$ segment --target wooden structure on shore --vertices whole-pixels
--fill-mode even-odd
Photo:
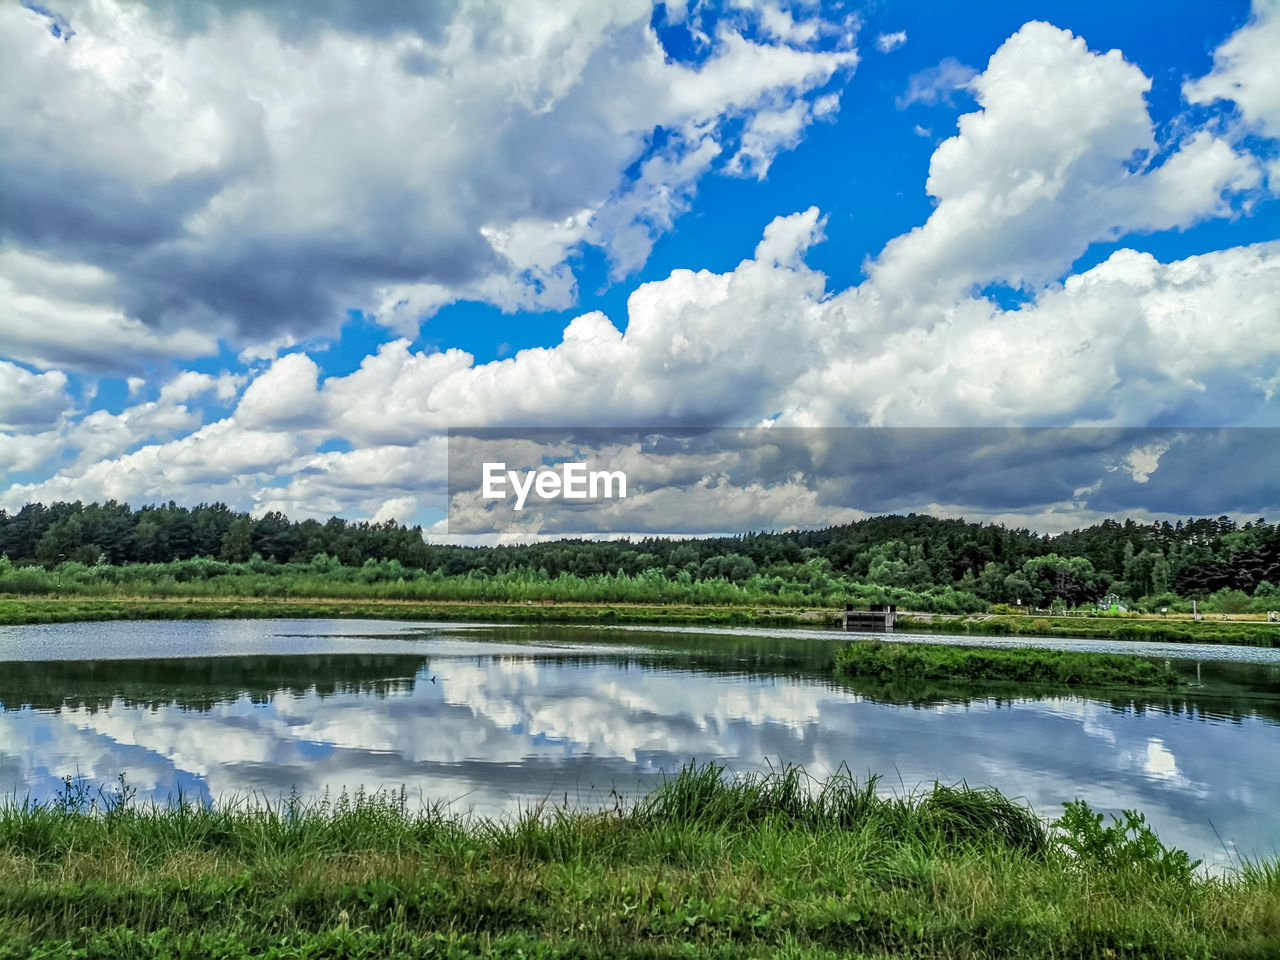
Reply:
[[[855,610],[851,604],[847,604],[844,616],[844,631],[874,632],[892,632],[896,621],[896,605],[875,604],[871,605],[869,610]]]

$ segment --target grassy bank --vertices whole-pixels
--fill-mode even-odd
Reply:
[[[989,636],[1025,636],[1127,640],[1178,643],[1223,643],[1263,647],[1280,646],[1280,624],[1210,620],[1127,618],[1104,616],[1047,617],[1043,616],[991,616],[985,617],[915,616],[905,615],[897,618],[897,631]]]
[[[0,597],[0,625],[88,621],[263,618],[349,618],[530,623],[635,624],[833,628],[841,625],[841,609],[731,605],[556,602],[552,603],[356,600],[330,598],[170,597],[89,598],[76,596]],[[1044,617],[1008,616],[978,618],[904,615],[898,617],[897,633],[918,632],[967,635],[1064,637],[1236,644],[1269,647],[1280,646],[1280,624],[1208,621],[1127,619],[1107,617]]]
[[[881,798],[871,784],[835,777],[813,792],[797,769],[729,784],[717,766],[689,768],[641,801],[604,814],[555,810],[510,821],[456,821],[433,812],[411,814],[398,797],[358,797],[310,807],[135,809],[119,802],[89,815],[78,800],[0,811],[0,957],[93,958],[383,957],[999,957],[1270,957],[1280,951],[1280,867],[1254,863],[1223,879],[1199,874],[1184,853],[1164,847],[1136,813],[1108,826],[1077,802],[1051,827],[997,792],[940,786],[911,798]]]
[[[357,601],[316,598],[294,599],[261,598],[162,598],[102,599],[27,597],[0,599],[0,625],[119,620],[231,619],[275,618],[352,618],[449,621],[494,621],[520,623],[659,624],[825,627],[839,624],[839,614],[830,610],[783,609],[669,604],[529,603]]]
[[[869,679],[881,681],[924,680],[1082,686],[1114,686],[1169,689],[1179,684],[1179,677],[1169,666],[1129,655],[1016,648],[998,649],[955,647],[932,644],[885,643],[875,638],[853,643],[838,651],[835,657],[835,669],[838,676]]]

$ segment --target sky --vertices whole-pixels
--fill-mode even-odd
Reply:
[[[797,469],[749,477],[711,457],[628,517],[585,519],[573,531],[697,533],[829,524],[877,510],[848,480],[815,471],[812,448],[838,428],[1054,428],[1062,446],[1024,445],[1029,464],[1055,464],[1095,429],[1111,430],[1060,484],[1044,484],[1045,470],[1004,471],[999,483],[941,483],[893,505],[1056,532],[1122,512],[1142,520],[1195,512],[1247,516],[1277,505],[1280,367],[1280,1],[898,3],[894,2],[475,2],[2,0],[0,33],[0,509],[36,501],[215,502],[262,514],[420,523],[437,538],[448,534],[447,431],[471,428],[809,428]],[[1193,492],[1203,428],[1230,428],[1211,475]],[[1161,465],[1178,468],[1183,499],[1154,496]],[[655,492],[664,471],[636,461]],[[521,536],[571,529],[533,523]]]

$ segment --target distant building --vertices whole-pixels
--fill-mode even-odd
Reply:
[[[1097,607],[1099,612],[1127,612],[1127,606],[1121,600],[1119,596],[1113,593],[1109,593],[1097,601]]]

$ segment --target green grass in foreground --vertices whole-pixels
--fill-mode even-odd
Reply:
[[[925,644],[889,643],[873,638],[853,643],[838,651],[835,657],[835,670],[839,676],[887,681],[914,680],[982,681],[1051,685],[1149,687],[1171,688],[1181,682],[1170,666],[1130,655],[1020,648],[991,649]]]
[[[360,796],[311,806],[138,808],[117,802],[87,813],[80,798],[0,810],[0,957],[85,958],[571,957],[1262,958],[1280,955],[1280,868],[1273,862],[1244,865],[1227,878],[1199,874],[1183,852],[1166,848],[1134,812],[1108,826],[1078,801],[1051,827],[995,791],[940,786],[908,798],[886,798],[842,775],[815,786],[797,769],[730,783],[719,766],[690,766],[639,803],[601,814],[552,809],[510,820],[454,820],[434,811],[409,813],[400,797]]]

